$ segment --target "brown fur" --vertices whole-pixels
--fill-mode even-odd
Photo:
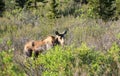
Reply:
[[[64,37],[63,37],[65,33],[66,35],[66,30],[63,34],[59,34],[58,32],[54,32],[56,33],[56,36],[49,36],[43,40],[31,41],[25,44],[24,49],[24,54],[25,52],[26,56],[31,57],[32,55],[33,52],[35,57],[37,57],[39,54],[40,53],[46,50],[48,50],[56,45],[63,45],[64,43]]]

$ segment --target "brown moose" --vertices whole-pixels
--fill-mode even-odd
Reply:
[[[62,33],[57,32],[59,31],[55,31],[55,34],[57,35],[53,36],[49,36],[46,38],[42,40],[32,41],[26,43],[24,47],[24,52],[27,57],[31,57],[32,56],[32,52],[36,58],[37,56],[38,58],[39,53],[41,53],[46,50],[48,50],[57,45],[62,45],[63,47],[64,43],[64,36],[67,32],[67,30]]]

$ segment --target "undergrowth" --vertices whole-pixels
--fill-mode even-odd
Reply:
[[[2,76],[7,76],[5,75],[12,76],[10,75],[14,76],[18,75],[19,76],[25,76],[26,74],[30,76],[34,75],[38,76],[42,75],[43,76],[77,76],[75,75],[82,76],[119,76],[120,72],[120,67],[119,69],[120,61],[120,55],[119,50],[120,52],[120,48],[115,42],[112,46],[106,53],[99,51],[97,51],[88,47],[84,42],[83,44],[82,42],[81,47],[75,48],[72,47],[74,46],[69,47],[67,46],[63,48],[64,47],[57,46],[52,49],[49,50],[45,53],[44,54],[40,54],[38,58],[34,60],[31,58],[26,59],[22,56],[16,57],[18,57],[17,60],[13,58],[14,54],[13,55],[13,50],[6,51],[2,51],[0,54],[0,61],[1,59],[0,65],[2,65],[0,68],[0,72]]]

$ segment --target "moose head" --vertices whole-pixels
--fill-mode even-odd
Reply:
[[[64,42],[65,38],[65,34],[67,33],[67,30],[66,30],[62,33],[57,32],[59,31],[55,31],[56,37],[55,35],[56,43],[57,44],[62,45],[63,47],[65,40]]]

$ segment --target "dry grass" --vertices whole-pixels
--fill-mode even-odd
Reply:
[[[25,19],[21,21],[19,19],[15,21],[11,20],[16,18],[14,17],[10,18],[12,19],[5,18],[1,18],[0,21],[0,31],[1,29],[0,35],[3,40],[1,47],[3,50],[7,50],[6,48],[7,46],[6,42],[9,40],[11,40],[12,44],[11,46],[12,46],[17,50],[22,50],[23,48],[24,43],[30,40],[36,40],[44,38],[48,35],[54,35],[54,31],[57,30],[61,32],[67,28],[69,31],[66,37],[66,44],[69,45],[74,45],[75,47],[79,47],[83,41],[87,43],[89,47],[94,48],[98,50],[106,50],[110,48],[113,42],[117,42],[119,43],[117,36],[119,34],[120,30],[119,23],[120,21],[113,21],[105,23],[100,20],[87,19],[75,18],[71,16],[67,16],[69,17],[62,17],[58,19],[54,20],[46,18],[38,18],[38,20],[34,20],[29,18],[28,20]],[[33,22],[35,23],[31,23],[31,21]],[[16,24],[16,22],[18,23],[20,24]],[[29,21],[28,22],[28,23],[25,22]],[[33,15],[32,13],[31,15]],[[6,47],[4,47],[5,45]]]

